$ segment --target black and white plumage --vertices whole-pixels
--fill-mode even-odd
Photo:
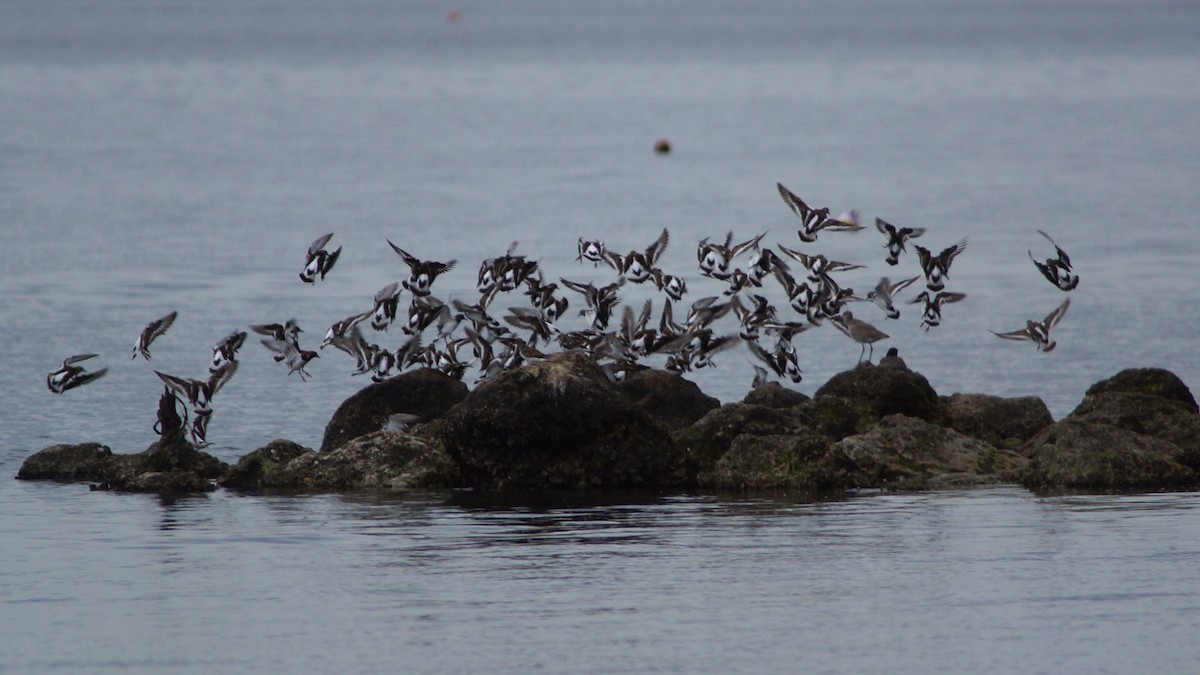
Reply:
[[[290,342],[299,350],[299,333],[303,332],[296,319],[290,318],[283,324],[274,323],[270,324],[253,324],[249,326],[251,330],[261,335],[267,336],[271,341],[283,341]],[[284,361],[285,355],[279,351],[273,359],[277,362]]]
[[[931,328],[940,325],[942,317],[941,311],[943,305],[958,302],[966,298],[966,293],[939,291],[932,294],[928,291],[923,291],[909,303],[914,304],[924,303],[923,314],[921,326],[927,331]]]
[[[49,390],[56,394],[61,394],[67,391],[89,383],[104,376],[108,369],[103,368],[89,373],[84,367],[75,364],[95,357],[98,354],[90,353],[70,356],[63,360],[60,368],[47,375],[47,385]]]
[[[318,276],[323,280],[328,272],[332,269],[341,253],[341,246],[331,252],[324,250],[334,233],[328,233],[314,240],[307,250],[305,267],[299,275],[301,280],[306,283],[312,284]]]
[[[1048,234],[1041,230],[1036,230],[1056,248],[1056,258],[1047,258],[1044,263],[1038,261],[1033,255],[1031,251],[1027,252],[1032,262],[1047,280],[1063,291],[1072,291],[1078,286],[1080,280],[1079,275],[1073,271],[1071,260],[1064,250],[1056,244]]]
[[[153,341],[164,334],[173,324],[177,316],[176,310],[171,312],[147,324],[136,340],[133,349],[133,354],[131,358],[135,359],[140,354],[145,360],[150,360],[151,356],[149,347]]]
[[[209,369],[210,374],[216,372],[229,363],[236,363],[238,350],[243,346],[247,336],[246,331],[234,331],[213,346],[213,354]]]
[[[1024,328],[1003,333],[991,331],[999,337],[1011,340],[1031,340],[1041,352],[1048,352],[1054,349],[1057,343],[1050,339],[1050,330],[1059,323],[1069,309],[1070,299],[1068,298],[1040,321],[1027,320]]]
[[[190,407],[193,417],[191,433],[193,443],[199,447],[207,445],[207,428],[213,412],[211,405],[213,398],[236,373],[238,366],[237,361],[231,361],[215,371],[205,380],[187,379],[164,373],[156,370],[156,374],[171,392]]]
[[[393,282],[380,289],[374,296],[374,305],[371,315],[371,327],[377,331],[386,331],[396,318],[400,294],[400,282]]]
[[[666,249],[669,242],[669,232],[665,227],[658,238],[643,251],[634,250],[623,256],[608,254],[605,259],[610,265],[631,282],[640,284],[652,279],[657,262]]]
[[[758,248],[765,232],[753,238],[735,245],[733,243],[733,233],[729,230],[724,243],[709,242],[707,237],[699,241],[697,249],[697,258],[702,275],[724,281],[728,281],[733,272],[730,267],[734,259],[746,252]]]
[[[944,280],[948,276],[950,267],[954,259],[967,248],[968,240],[964,237],[952,246],[948,247],[935,256],[927,249],[919,245],[915,246],[923,273],[926,280],[926,288],[931,291],[940,291],[944,289]]]
[[[410,279],[403,281],[403,286],[415,295],[423,297],[429,295],[431,285],[438,276],[451,270],[458,260],[453,259],[445,263],[436,261],[426,261],[418,259],[388,240],[388,243],[410,268]]]
[[[777,183],[777,188],[784,202],[800,220],[801,224],[798,233],[799,238],[806,243],[815,242],[820,231],[836,224],[834,220],[830,218],[828,208],[813,209],[800,198],[780,183]]]
[[[892,284],[889,278],[883,277],[872,291],[867,292],[866,299],[873,302],[883,310],[888,319],[896,319],[900,318],[900,311],[894,306],[895,295],[916,281],[919,277],[915,276]]]
[[[794,384],[802,381],[802,372],[798,365],[796,350],[788,343],[779,342],[772,350],[767,350],[754,340],[748,340],[746,343],[752,354],[765,364],[779,377],[788,377]]]
[[[345,337],[354,328],[360,323],[373,316],[373,312],[364,312],[366,313],[356,314],[331,324],[321,343],[320,348],[330,346],[334,341]]]
[[[885,246],[888,250],[888,254],[885,259],[888,265],[898,265],[900,253],[906,251],[906,240],[919,237],[925,233],[925,228],[896,227],[890,223],[877,217],[875,223],[877,230],[888,238]]]
[[[575,261],[582,263],[585,260],[592,262],[594,266],[602,262],[608,263],[606,256],[606,251],[604,242],[600,240],[584,240],[581,236],[578,241],[578,254]]]
[[[319,354],[315,351],[301,349],[296,343],[289,340],[263,339],[262,344],[277,354],[276,361],[284,361],[289,369],[289,374],[298,373],[302,381],[307,381],[310,374],[304,369],[312,359],[319,358]]]

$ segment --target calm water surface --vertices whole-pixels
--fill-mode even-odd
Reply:
[[[385,238],[425,258],[460,261],[435,287],[440,297],[472,300],[476,266],[516,242],[553,277],[607,282],[612,274],[574,263],[576,238],[601,237],[618,251],[644,247],[669,227],[665,269],[688,279],[690,300],[723,290],[696,272],[694,243],[727,233],[795,246],[795,221],[774,190],[779,180],[812,203],[930,229],[921,243],[937,250],[969,235],[949,286],[969,295],[927,334],[912,307],[884,327],[907,361],[939,390],[1041,396],[1057,418],[1074,408],[1089,384],[1129,366],[1166,366],[1195,387],[1200,369],[1191,349],[1200,321],[1190,290],[1199,284],[1200,2],[1029,3],[938,0],[823,2],[508,2],[502,3],[0,2],[0,332],[0,475],[13,475],[28,454],[53,443],[98,440],[123,453],[148,446],[160,384],[153,369],[189,377],[204,374],[212,343],[237,327],[297,317],[313,345],[332,322],[362,310],[377,289],[407,273]],[[263,497],[223,493],[174,501],[13,482],[0,483],[0,669],[7,671],[612,671],[861,670],[1190,672],[1196,660],[1197,495],[1038,498],[1015,488],[804,504],[781,498],[645,495],[576,503],[494,503],[460,495]],[[228,462],[279,436],[315,447],[335,406],[363,385],[345,356],[330,353],[313,365],[313,382],[291,379],[251,340],[237,376],[215,402],[210,451]],[[1026,258],[1050,254],[1039,227],[1065,246],[1083,277],[1051,355],[990,336],[1046,314],[1063,299]],[[887,268],[877,232],[823,236],[811,250],[868,267],[842,277],[856,289],[918,273],[912,255]],[[822,328],[797,338],[806,394],[857,359],[855,343]],[[47,393],[43,379],[66,355],[96,351],[108,377],[60,397]],[[748,352],[735,351],[693,379],[724,402],[742,398],[752,377]],[[309,241],[330,230],[345,252],[326,282],[307,288],[296,279]],[[128,360],[137,331],[172,308],[180,317],[148,362]],[[668,157],[650,151],[665,136],[674,146]],[[627,286],[626,303],[656,296]]]

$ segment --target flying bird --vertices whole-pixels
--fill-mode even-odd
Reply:
[[[1055,247],[1057,258],[1047,258],[1043,264],[1035,259],[1031,251],[1027,252],[1036,267],[1043,275],[1047,279],[1061,290],[1069,292],[1078,286],[1080,279],[1078,274],[1074,273],[1070,259],[1064,250],[1056,244],[1048,234],[1041,230],[1036,230]]]
[[[68,390],[81,386],[104,376],[108,368],[103,368],[93,372],[87,372],[85,368],[74,364],[93,358],[98,354],[81,354],[71,356],[63,360],[60,368],[48,374],[47,379],[47,385],[50,391],[57,394],[61,394]]]
[[[150,344],[156,339],[164,334],[171,327],[177,316],[177,311],[172,311],[166,315],[155,320],[147,324],[136,340],[133,349],[133,355],[131,358],[135,359],[140,354],[144,359],[149,360],[151,356],[149,349]]]
[[[1031,340],[1041,352],[1048,352],[1054,349],[1057,343],[1050,339],[1050,330],[1065,316],[1071,299],[1067,298],[1064,302],[1047,315],[1043,320],[1036,322],[1028,319],[1024,328],[1003,333],[991,331],[999,337],[1011,340]]]
[[[328,233],[318,238],[309,246],[306,257],[306,264],[299,276],[303,282],[312,284],[318,276],[323,280],[325,276],[333,267],[341,253],[341,246],[332,252],[325,251],[325,247],[334,233]]]

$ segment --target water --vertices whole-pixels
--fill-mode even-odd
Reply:
[[[1198,2],[1012,3],[957,1],[561,3],[458,3],[459,22],[442,3],[0,3],[0,238],[6,257],[0,284],[0,475],[46,444],[97,440],[128,453],[150,444],[160,370],[190,378],[204,374],[212,343],[237,327],[298,317],[311,346],[332,322],[364,309],[376,290],[407,272],[384,239],[424,257],[460,262],[434,286],[439,296],[472,299],[476,266],[516,242],[551,276],[608,282],[612,274],[574,263],[576,238],[601,237],[617,250],[645,247],[664,226],[673,235],[662,265],[688,279],[691,300],[722,289],[696,272],[694,242],[730,231],[795,246],[795,220],[774,191],[778,180],[814,204],[930,229],[921,243],[937,250],[969,235],[948,287],[968,294],[933,332],[921,331],[914,306],[896,323],[860,308],[938,391],[1042,396],[1057,419],[1075,407],[1087,386],[1126,367],[1165,366],[1195,387],[1200,370],[1186,346],[1200,327],[1188,290],[1200,282],[1196,179],[1200,150]],[[1194,495],[1041,499],[1016,490],[861,498],[824,505],[679,495],[538,508],[466,503],[445,496],[264,498],[223,493],[172,502],[13,482],[0,487],[5,542],[0,666],[18,671],[79,670],[380,670],[404,663],[421,670],[649,670],[826,669],[1181,670],[1197,656],[1184,630],[1194,622]],[[210,451],[228,462],[279,436],[317,447],[330,413],[363,384],[344,355],[325,354],[305,385],[290,378],[251,339],[237,376],[215,401]],[[1047,314],[1063,297],[1034,271],[1026,252],[1049,256],[1040,227],[1067,249],[1083,278],[1050,355],[990,336]],[[918,273],[912,254],[887,269],[878,233],[825,234],[812,250],[869,267],[840,277],[856,289]],[[797,338],[806,394],[855,361],[857,345],[826,327]],[[46,392],[43,378],[68,354],[96,351],[108,377],[59,397]],[[725,402],[742,398],[752,377],[747,352],[736,351],[692,379]],[[307,288],[296,280],[308,242],[330,230],[345,253],[326,281]],[[146,363],[126,356],[143,324],[175,308],[180,317]],[[658,137],[672,141],[669,157],[650,151]],[[627,303],[655,296],[627,286]]]

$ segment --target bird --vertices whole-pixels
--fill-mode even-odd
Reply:
[[[356,327],[361,322],[372,316],[372,312],[359,313],[336,322],[331,325],[324,337],[320,346],[321,349],[332,344],[336,340],[345,337],[351,329]]]
[[[658,238],[643,251],[631,251],[624,256],[609,253],[605,260],[631,282],[640,284],[652,279],[657,261],[665,251],[669,241],[669,232],[665,227]]]
[[[578,241],[578,254],[575,261],[582,263],[585,260],[592,262],[594,266],[602,262],[607,263],[605,245],[603,241],[599,240],[584,240],[581,236]]]
[[[900,312],[894,305],[894,295],[919,279],[915,276],[908,279],[902,280],[893,285],[887,277],[881,278],[875,289],[867,293],[866,300],[872,301],[884,311],[888,319],[896,319],[900,318]]]
[[[155,373],[170,391],[190,406],[193,414],[193,423],[191,431],[193,443],[199,447],[209,445],[206,436],[208,423],[213,412],[211,401],[218,391],[232,378],[238,367],[237,361],[232,361],[212,372],[207,380],[186,379],[155,370]]]
[[[83,367],[74,364],[96,357],[98,354],[91,353],[70,356],[64,359],[60,368],[48,374],[47,379],[47,385],[50,391],[56,394],[61,394],[68,390],[81,386],[104,376],[108,369],[102,368],[93,372],[89,372]]]
[[[235,330],[213,346],[213,358],[208,370],[213,373],[220,369],[227,364],[236,362],[236,353],[243,346],[248,334],[244,331],[237,331]]]
[[[1047,239],[1056,249],[1057,258],[1047,258],[1043,264],[1035,259],[1031,251],[1028,252],[1030,259],[1043,276],[1062,291],[1072,291],[1078,286],[1080,280],[1079,275],[1073,272],[1071,261],[1065,251],[1055,243],[1053,239],[1046,233],[1039,229],[1038,233]]]
[[[399,282],[393,282],[380,289],[374,296],[374,307],[371,313],[371,327],[377,331],[386,331],[396,318],[400,292]]]
[[[328,233],[316,239],[310,245],[307,252],[305,266],[299,276],[303,282],[313,284],[318,275],[323,281],[325,276],[333,267],[340,255],[342,249],[340,246],[332,252],[325,251],[325,247],[334,233]]]
[[[403,282],[403,286],[417,296],[428,296],[430,292],[430,286],[438,276],[452,269],[457,261],[453,259],[444,263],[436,261],[423,261],[413,256],[388,240],[388,244],[404,261],[410,267],[410,278]]]
[[[908,239],[917,238],[926,232],[925,228],[915,228],[905,227],[897,228],[889,222],[877,217],[875,221],[877,230],[887,237],[887,242],[885,246],[888,250],[888,254],[885,260],[889,265],[897,265],[900,253],[906,250],[905,244]]]
[[[944,287],[944,280],[948,275],[951,264],[956,256],[962,252],[967,246],[967,238],[963,237],[960,241],[942,251],[937,256],[933,256],[929,250],[919,245],[915,246],[921,267],[925,276],[927,289],[931,291],[941,291]]]
[[[921,325],[926,331],[941,324],[941,309],[943,304],[959,302],[966,297],[966,293],[939,291],[933,294],[928,291],[923,291],[909,303],[913,304],[924,303],[923,316]]]
[[[868,323],[854,318],[850,311],[845,311],[839,316],[833,317],[834,325],[846,335],[861,345],[859,364],[868,347],[872,350],[867,357],[869,364],[873,355],[873,343],[891,337]]]
[[[777,183],[777,188],[783,200],[801,221],[801,226],[798,232],[799,239],[806,243],[811,243],[816,241],[819,232],[833,224],[828,208],[814,209],[810,207],[801,199],[780,183]]]
[[[1050,331],[1065,315],[1070,305],[1070,298],[1068,298],[1040,321],[1036,322],[1028,319],[1024,328],[1003,333],[991,331],[995,335],[1002,338],[1012,340],[1031,340],[1041,352],[1048,352],[1054,349],[1057,343],[1050,339]]]
[[[797,356],[794,348],[790,348],[790,344],[779,343],[773,350],[769,351],[753,340],[747,340],[746,343],[752,354],[766,364],[777,376],[790,378],[794,384],[802,381],[802,372],[797,363]]]
[[[263,339],[262,344],[272,351],[277,353],[276,361],[285,361],[289,369],[289,374],[298,373],[302,381],[307,381],[310,374],[304,369],[312,359],[319,358],[319,354],[315,351],[301,349],[297,344],[289,340]]]
[[[164,334],[171,327],[177,316],[176,310],[171,312],[147,324],[136,340],[133,349],[133,360],[140,354],[145,360],[150,360],[151,356],[149,349],[150,344],[156,339]]]
[[[736,245],[732,243],[732,230],[727,233],[726,241],[722,244],[709,242],[707,237],[699,241],[697,249],[697,257],[702,274],[720,280],[728,280],[732,273],[729,267],[734,259],[748,250],[757,249],[761,240],[765,236],[766,232]]]
[[[287,320],[284,324],[254,324],[249,326],[251,330],[259,334],[267,336],[274,341],[285,341],[290,342],[298,348],[298,343],[299,333],[304,331],[298,326],[296,319],[292,318]],[[285,355],[281,352],[276,354],[274,358],[276,362],[284,361]]]

